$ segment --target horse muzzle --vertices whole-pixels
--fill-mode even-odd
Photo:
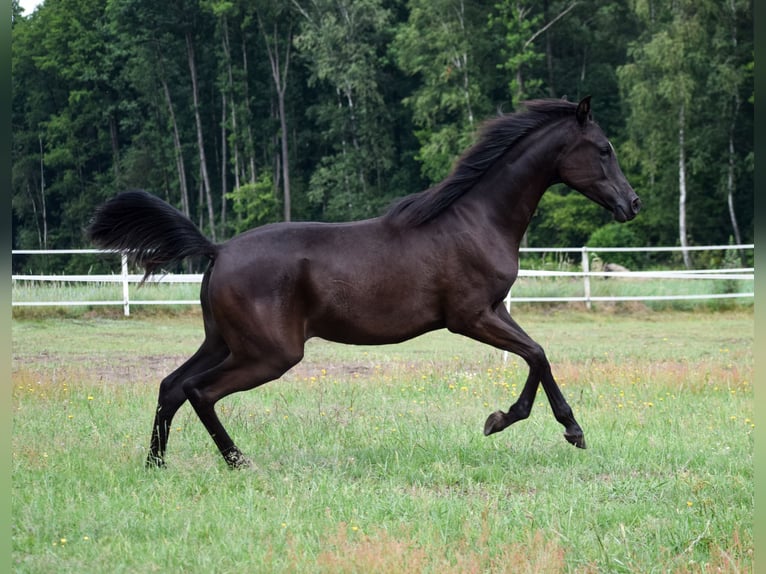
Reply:
[[[633,198],[627,206],[620,205],[616,205],[613,212],[614,218],[617,222],[623,223],[634,219],[641,209],[641,202],[638,196],[634,196]]]

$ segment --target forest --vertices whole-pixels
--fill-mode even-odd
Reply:
[[[527,99],[592,96],[594,117],[612,140],[625,174],[642,199],[643,211],[632,223],[616,225],[607,211],[561,185],[545,193],[526,236],[527,246],[682,246],[753,242],[753,4],[742,0],[197,0],[48,0],[28,15],[12,0],[12,243],[14,249],[89,248],[82,233],[96,206],[122,189],[143,188],[176,205],[217,242],[268,222],[299,220],[338,221],[375,217],[400,196],[420,191],[442,180],[486,119],[521,109]],[[46,264],[54,269],[74,267],[77,259],[58,258]],[[13,257],[14,271],[32,264],[24,257]]]

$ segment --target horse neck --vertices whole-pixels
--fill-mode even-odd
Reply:
[[[513,147],[495,163],[456,207],[465,214],[472,214],[472,219],[480,219],[475,224],[489,226],[509,239],[518,246],[546,189],[558,181],[557,159],[565,143],[562,129],[556,122],[528,136],[518,145]]]

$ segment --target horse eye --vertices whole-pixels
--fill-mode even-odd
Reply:
[[[603,147],[598,151],[600,151],[600,155],[605,158],[609,157],[611,154],[611,146],[605,146],[607,147]]]

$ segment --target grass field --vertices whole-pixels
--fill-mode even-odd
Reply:
[[[237,443],[256,463],[252,469],[230,472],[188,404],[178,412],[170,438],[166,470],[143,469],[159,380],[191,354],[201,340],[201,323],[195,311],[171,316],[138,313],[133,317],[26,318],[13,320],[12,571],[45,573],[242,572],[636,572],[750,572],[753,567],[753,427],[753,316],[752,309],[721,312],[536,311],[524,309],[515,318],[545,347],[558,380],[585,432],[589,449],[580,451],[566,443],[541,391],[531,417],[489,438],[481,434],[486,415],[513,402],[527,374],[519,359],[442,331],[391,347],[348,347],[310,340],[305,360],[279,381],[219,402],[220,416]]]

